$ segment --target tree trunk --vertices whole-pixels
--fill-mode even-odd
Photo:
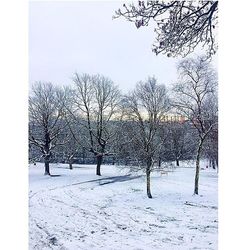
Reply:
[[[101,175],[101,171],[100,170],[103,159],[103,155],[97,155],[96,159],[97,157],[97,159],[96,175],[102,176]]]
[[[197,194],[198,196],[198,189],[199,179],[200,163],[200,157],[203,141],[202,139],[199,144],[199,146],[197,151],[196,162],[196,166],[195,181],[194,194]]]
[[[45,135],[45,146],[44,150],[45,156],[44,158],[45,162],[45,171],[44,175],[50,175],[50,171],[49,166],[51,153],[49,149],[50,143],[50,136],[48,132],[48,130]]]
[[[50,161],[49,156],[45,156],[45,171],[44,175],[50,175],[50,169],[49,165]]]
[[[82,164],[85,164],[85,157],[86,159],[85,151],[83,149],[82,158]]]
[[[70,161],[69,164],[69,169],[72,170],[73,170],[72,163],[72,161]]]
[[[150,187],[150,171],[148,167],[147,168],[146,172],[147,182],[147,194],[148,198],[152,198]]]
[[[212,163],[212,168],[215,169],[216,169],[215,166],[215,160],[213,158]]]
[[[176,166],[179,167],[179,160],[180,159],[176,158]]]
[[[148,198],[152,198],[150,187],[150,175],[152,163],[152,158],[148,158],[147,161],[146,173],[147,183],[147,194]]]
[[[209,168],[213,167],[212,166],[212,161],[210,157],[209,159]]]
[[[162,160],[160,156],[158,162],[158,166],[160,169],[161,165]]]
[[[70,156],[69,159],[69,169],[72,170],[73,170],[73,165],[72,167],[73,161],[73,156]]]
[[[219,170],[218,161],[218,157],[216,157],[216,161],[217,169],[217,174]]]
[[[216,165],[218,168],[218,157],[215,158]]]

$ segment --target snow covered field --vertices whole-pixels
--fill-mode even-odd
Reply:
[[[74,165],[74,170],[69,170],[66,164],[51,164],[51,172],[55,177],[44,176],[44,166],[40,164],[29,166],[29,232],[30,238],[29,245],[30,249],[64,249],[77,250],[102,249],[113,250],[122,249],[126,250],[153,249],[175,250],[184,249],[217,249],[218,220],[217,187],[218,177],[216,171],[209,169],[201,170],[199,196],[193,196],[194,176],[194,168],[179,168],[174,171],[162,176],[158,173],[152,174],[151,183],[151,191],[154,199],[148,199],[146,195],[145,175],[131,175],[123,169],[113,166],[102,166],[102,176],[98,177],[95,174],[95,165]]]

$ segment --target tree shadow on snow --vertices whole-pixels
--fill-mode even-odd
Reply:
[[[108,181],[104,182],[100,182],[103,180],[101,179],[98,180],[100,181],[99,185],[104,185],[113,183],[118,182],[122,182],[131,180],[136,179],[142,177],[140,176],[136,176],[127,175],[123,176],[118,176],[106,178],[104,179]]]
[[[57,175],[53,174],[55,175],[51,174],[50,177],[60,177],[62,175]]]

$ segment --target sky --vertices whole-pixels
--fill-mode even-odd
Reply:
[[[137,29],[133,23],[127,21],[123,18],[112,20],[115,10],[122,6],[122,2],[113,1],[105,2],[92,1],[74,2],[60,2],[47,1],[43,2],[30,2],[29,7],[29,83],[30,85],[37,81],[51,82],[55,84],[66,85],[72,83],[72,77],[75,72],[93,74],[99,73],[112,79],[120,88],[124,92],[131,90],[139,80],[146,80],[148,76],[155,76],[161,84],[168,86],[176,80],[176,65],[177,59],[169,58],[163,55],[156,56],[152,51],[152,44],[155,38],[153,22],[150,27],[145,27]]]

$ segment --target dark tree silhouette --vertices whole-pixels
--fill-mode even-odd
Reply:
[[[119,113],[120,92],[118,88],[111,79],[100,75],[96,75],[92,76],[87,74],[81,74],[76,73],[73,78],[74,84],[74,94],[72,98],[73,105],[72,110],[68,109],[74,121],[80,125],[85,133],[81,133],[87,135],[84,139],[85,144],[84,148],[87,148],[89,152],[93,153],[96,158],[97,163],[96,172],[97,175],[101,175],[101,166],[104,156],[110,156],[114,154],[108,150],[110,142],[115,135],[116,131],[111,125],[112,121],[118,119]]]
[[[215,37],[216,35],[216,28],[218,25],[218,1],[146,1],[148,2],[138,1],[138,4],[131,4],[129,5],[123,4],[123,8],[116,11],[113,18],[124,17],[130,22],[134,22],[137,28],[144,26],[148,26],[149,22],[153,19],[157,25],[155,29],[156,39],[153,45],[153,52],[157,54],[161,53],[171,57],[175,57],[179,55],[184,57],[192,52],[200,44],[205,48],[209,57],[216,53],[217,45]]]
[[[40,151],[44,160],[45,166],[45,175],[50,175],[50,163],[53,150],[60,145],[63,145],[67,141],[67,137],[61,138],[61,136],[66,125],[64,118],[65,113],[64,106],[65,100],[67,99],[64,92],[61,89],[54,86],[50,83],[46,83],[38,82],[32,86],[32,92],[29,98],[29,141],[30,145],[36,146]]]

